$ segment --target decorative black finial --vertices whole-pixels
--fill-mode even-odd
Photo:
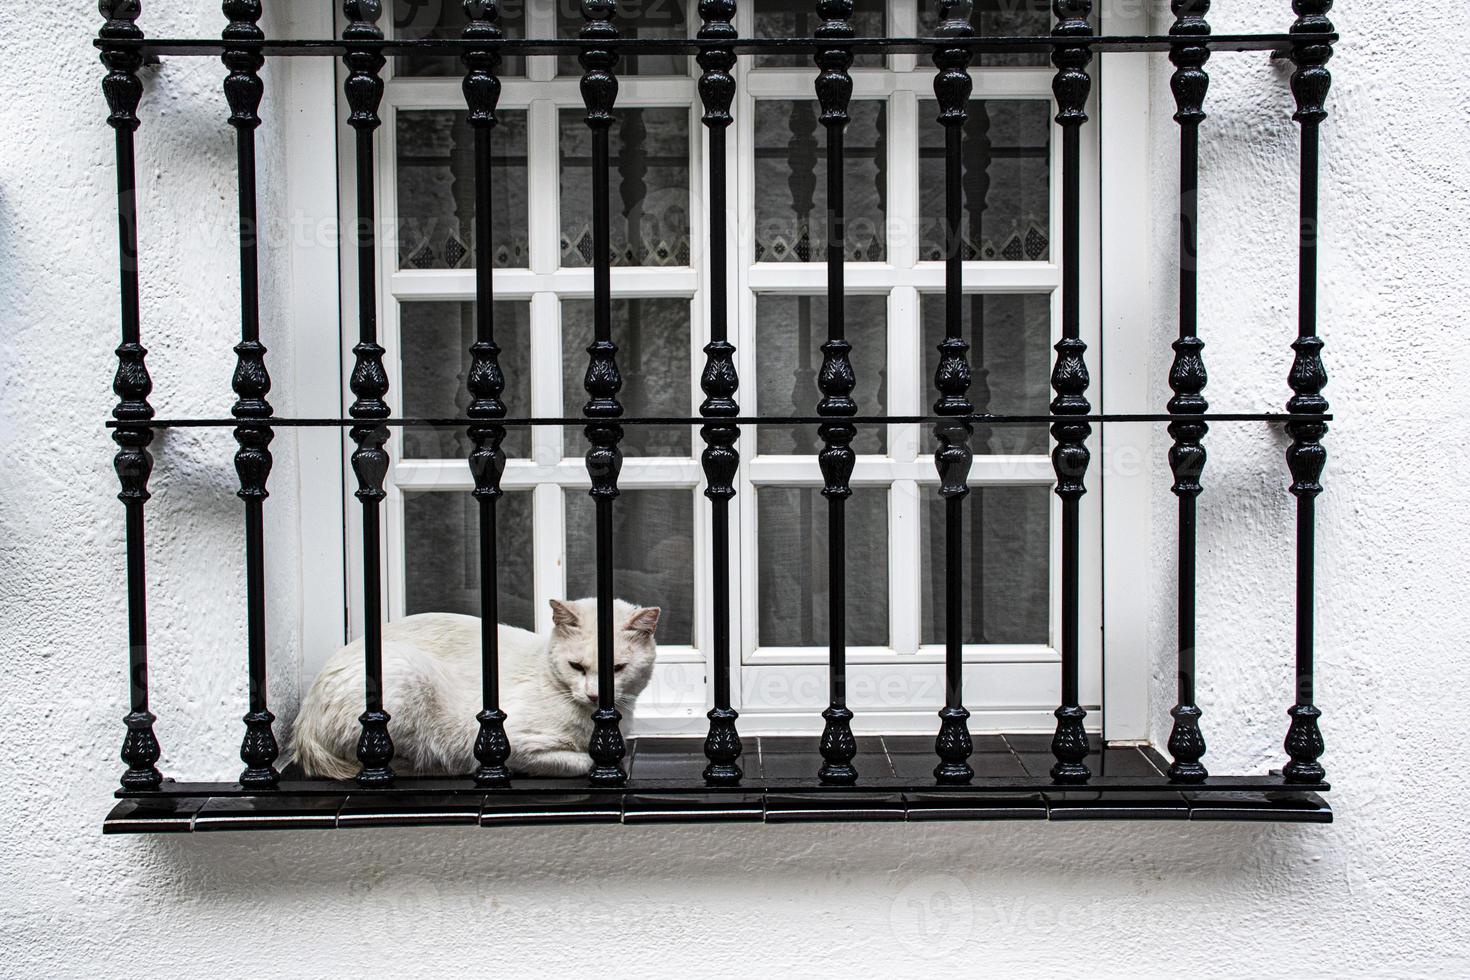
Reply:
[[[348,22],[342,33],[343,40],[349,43],[344,59],[349,72],[344,88],[350,112],[348,120],[350,126],[359,131],[374,131],[381,123],[378,112],[385,86],[379,74],[386,63],[386,58],[377,48],[356,46],[349,42],[374,42],[383,40],[383,31],[376,25],[382,13],[381,0],[343,0],[343,10]]]
[[[736,63],[734,48],[721,46],[701,49],[696,59],[702,70],[698,85],[704,111],[703,123],[712,129],[729,127],[732,120],[730,109],[736,89],[735,81],[731,73]],[[700,0],[699,10],[703,23],[697,35],[701,40],[716,41],[735,40],[739,36],[733,22],[736,12],[736,0]]]
[[[231,112],[230,125],[242,130],[253,130],[260,125],[258,111],[263,95],[263,84],[258,74],[264,63],[264,57],[258,46],[251,44],[238,47],[228,46],[232,42],[262,42],[265,35],[258,25],[262,12],[260,0],[223,0],[222,9],[229,22],[223,33],[223,38],[227,45],[221,60],[230,71],[223,86]]]
[[[586,111],[586,123],[594,130],[610,128],[613,121],[612,111],[619,88],[618,80],[613,71],[619,60],[617,53],[609,47],[588,47],[579,56],[579,62],[584,70],[580,85]],[[616,11],[616,0],[580,0],[584,23],[579,33],[580,40],[605,43],[616,41],[620,34],[611,20]]]
[[[1202,106],[1208,89],[1209,79],[1203,67],[1210,58],[1210,49],[1206,44],[1175,43],[1170,50],[1170,60],[1177,67],[1171,78],[1171,87],[1176,103],[1177,110],[1174,118],[1183,125],[1198,125],[1205,117]],[[1211,29],[1205,17],[1211,7],[1211,0],[1172,0],[1171,8],[1176,18],[1169,32],[1171,37],[1178,39],[1204,38],[1210,35]]]
[[[496,125],[496,110],[501,92],[501,83],[497,73],[502,58],[495,48],[467,50],[462,59],[467,71],[463,84],[463,91],[469,111],[468,120],[472,126],[489,127]],[[499,41],[504,35],[498,24],[499,13],[496,0],[464,0],[463,8],[468,20],[461,36],[467,41]]]
[[[1303,37],[1294,44],[1290,56],[1296,68],[1291,79],[1291,87],[1298,107],[1294,117],[1299,122],[1319,123],[1327,117],[1325,103],[1331,84],[1331,76],[1326,66],[1333,54],[1332,44],[1329,40]],[[1294,35],[1316,35],[1331,34],[1335,27],[1327,16],[1333,6],[1333,0],[1293,0],[1293,10],[1298,15],[1289,32]]]
[[[1084,108],[1091,89],[1091,79],[1086,69],[1092,58],[1091,49],[1084,44],[1072,45],[1058,45],[1053,48],[1052,63],[1058,70],[1053,81],[1053,91],[1059,107],[1057,122],[1065,126],[1079,126],[1088,120]],[[1094,35],[1088,19],[1092,10],[1092,0],[1053,0],[1053,11],[1057,21],[1051,33],[1054,38],[1090,38]]]
[[[142,84],[136,74],[143,64],[143,56],[138,50],[103,47],[99,58],[109,70],[103,81],[104,94],[110,110],[109,123],[113,128],[133,132],[138,128],[139,122],[136,112],[142,96]],[[138,42],[144,40],[144,33],[135,23],[141,12],[141,0],[99,0],[98,10],[106,20],[98,35],[104,41],[119,41]]]

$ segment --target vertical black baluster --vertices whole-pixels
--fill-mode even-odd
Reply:
[[[116,351],[119,363],[112,388],[119,398],[112,415],[120,423],[146,423],[155,414],[147,399],[152,389],[141,339],[134,156],[134,135],[140,123],[136,113],[143,91],[138,75],[143,56],[135,49],[103,49],[100,58],[108,70],[102,86],[110,111],[108,122],[115,131],[121,288],[121,342]],[[149,709],[144,522],[144,503],[149,499],[148,482],[154,463],[148,449],[154,434],[145,424],[119,425],[112,434],[118,449],[113,461],[121,486],[119,497],[125,507],[128,610],[130,710],[124,719],[127,730],[120,757],[129,766],[120,781],[125,790],[158,788],[163,778],[155,766],[162,753],[153,730],[154,716]],[[134,23],[142,11],[139,0],[100,0],[99,11],[106,20],[98,35],[105,41],[142,41],[144,34]]]
[[[1085,395],[1089,382],[1084,356],[1087,347],[1080,337],[1080,127],[1088,120],[1084,109],[1092,84],[1086,69],[1093,55],[1086,43],[1056,45],[1051,58],[1057,70],[1052,87],[1059,109],[1056,121],[1062,126],[1063,234],[1062,290],[1062,338],[1057,344],[1052,386],[1056,394],[1051,405],[1052,416],[1059,416],[1050,429],[1057,444],[1052,454],[1057,481],[1056,493],[1062,501],[1062,665],[1061,704],[1056,710],[1057,725],[1052,746],[1057,761],[1050,772],[1057,783],[1085,783],[1091,776],[1085,761],[1090,745],[1082,722],[1087,712],[1079,705],[1080,499],[1085,492],[1084,477],[1091,456],[1085,444],[1092,427],[1085,421],[1067,420],[1068,416],[1087,416],[1091,408]],[[1054,0],[1053,9],[1058,20],[1052,36],[1063,39],[1089,39],[1093,34],[1087,19],[1092,7],[1091,0]]]
[[[1197,335],[1198,251],[1198,167],[1199,127],[1205,116],[1202,106],[1210,81],[1203,68],[1210,55],[1209,47],[1194,40],[1211,33],[1206,18],[1211,0],[1172,0],[1172,10],[1176,18],[1169,34],[1181,40],[1171,47],[1170,58],[1176,68],[1170,83],[1178,108],[1174,118],[1180,124],[1180,248],[1179,339],[1172,345],[1175,355],[1168,379],[1173,395],[1166,408],[1171,415],[1198,417],[1209,407],[1202,393],[1208,379],[1202,356],[1204,344]],[[1167,744],[1173,760],[1167,774],[1174,782],[1197,783],[1207,779],[1207,769],[1199,762],[1207,750],[1199,723],[1201,710],[1196,704],[1196,510],[1206,453],[1201,443],[1209,428],[1201,419],[1172,421],[1167,429],[1174,441],[1169,456],[1178,503],[1177,705],[1170,712],[1175,721]]]
[[[583,415],[599,421],[586,425],[585,434],[590,444],[586,457],[595,505],[598,660],[598,706],[593,715],[594,728],[588,751],[594,764],[588,778],[595,785],[619,785],[627,779],[621,762],[627,752],[619,725],[622,716],[615,706],[612,505],[619,492],[617,482],[622,462],[620,443],[624,430],[616,421],[624,412],[617,395],[623,383],[616,361],[617,346],[611,340],[609,131],[619,84],[613,71],[619,56],[608,47],[592,47],[578,57],[584,72],[581,88],[592,138],[594,285],[594,339],[588,349],[589,362],[584,385],[589,397]],[[616,11],[616,0],[580,0],[585,23],[579,38],[604,43],[615,41],[619,33],[610,20]]]
[[[349,73],[344,86],[356,145],[356,237],[360,336],[349,386],[356,397],[349,414],[360,422],[350,430],[357,447],[350,460],[359,485],[356,495],[363,508],[365,710],[360,719],[362,731],[356,753],[362,766],[356,780],[363,786],[387,785],[393,781],[393,744],[388,731],[389,714],[383,708],[380,508],[389,459],[384,447],[390,432],[381,422],[392,414],[384,400],[389,384],[382,362],[384,351],[377,341],[377,301],[375,279],[374,134],[381,121],[377,113],[384,89],[380,73],[386,59],[377,46],[358,46],[351,42],[382,40],[382,31],[375,25],[381,14],[381,0],[344,0],[343,9],[348,21],[342,35],[348,45],[344,60]]]
[[[932,57],[938,72],[933,83],[945,136],[945,214],[946,248],[945,337],[938,347],[940,356],[934,380],[940,395],[933,408],[939,416],[968,416],[974,411],[968,397],[972,377],[967,359],[968,344],[963,340],[962,247],[963,186],[961,148],[972,81],[968,71],[971,55],[968,47],[937,48]],[[963,617],[964,607],[963,513],[973,455],[969,443],[973,430],[970,423],[956,418],[939,422],[934,429],[939,444],[934,457],[940,479],[940,493],[946,503],[946,546],[945,701],[935,750],[941,761],[933,773],[938,783],[968,783],[975,773],[967,761],[973,750],[967,723],[969,712],[963,707]],[[969,19],[972,8],[971,0],[941,0],[936,37],[967,38],[974,34]]]
[[[272,418],[273,410],[267,399],[271,384],[264,360],[266,350],[260,340],[259,311],[255,131],[260,124],[258,112],[264,91],[259,72],[265,60],[258,46],[227,47],[222,59],[229,72],[223,86],[230,109],[229,123],[237,133],[240,268],[241,272],[241,342],[234,348],[238,359],[232,383],[237,399],[232,412],[237,419],[260,422]],[[247,617],[248,709],[240,755],[246,766],[240,777],[241,784],[252,788],[273,787],[280,779],[274,764],[279,752],[267,699],[263,509],[272,462],[270,447],[274,431],[266,424],[239,425],[233,433],[238,445],[235,464],[241,487],[237,494],[245,502]],[[229,22],[222,36],[226,42],[261,42],[265,36],[257,24],[263,13],[260,0],[223,0],[222,9]]]
[[[1317,334],[1317,276],[1319,129],[1327,115],[1324,105],[1332,79],[1326,66],[1333,52],[1329,41],[1304,37],[1295,42],[1291,55],[1296,68],[1290,82],[1297,106],[1294,117],[1302,127],[1299,327],[1289,384],[1294,393],[1286,406],[1293,419],[1286,427],[1293,441],[1286,454],[1293,481],[1289,490],[1297,499],[1296,671],[1295,696],[1285,748],[1290,760],[1282,771],[1289,782],[1316,784],[1326,777],[1319,760],[1325,749],[1317,722],[1321,712],[1314,703],[1314,559],[1315,499],[1322,489],[1320,479],[1327,457],[1321,441],[1328,427],[1320,418],[1329,408],[1321,392],[1328,380],[1321,356],[1322,341]],[[1334,27],[1327,16],[1333,0],[1294,0],[1293,8],[1298,16],[1290,31],[1297,35],[1331,33]]]
[[[856,381],[850,358],[851,345],[845,338],[845,291],[844,136],[853,86],[849,70],[854,59],[851,50],[842,47],[824,47],[815,55],[819,71],[815,86],[821,110],[820,121],[827,131],[827,204],[828,338],[822,347],[824,358],[817,384],[822,394],[817,413],[826,418],[844,419],[857,414],[852,394]],[[851,445],[857,431],[851,421],[824,422],[818,430],[824,444],[818,456],[825,485],[822,492],[829,505],[828,561],[829,569],[829,706],[823,713],[825,725],[819,749],[824,761],[818,773],[822,783],[845,784],[856,782],[858,774],[852,763],[857,748],[851,729],[852,713],[846,704],[846,659],[845,612],[846,591],[845,502],[851,495],[850,481],[856,457]],[[853,0],[818,0],[817,11],[822,20],[815,32],[817,39],[838,42],[856,36],[849,22],[854,10]]]
[[[474,750],[479,765],[474,778],[479,786],[499,786],[509,784],[508,760],[510,749],[504,726],[506,716],[499,705],[498,595],[496,513],[506,459],[502,447],[506,428],[496,422],[508,413],[502,398],[505,387],[494,330],[491,149],[501,83],[496,73],[501,60],[497,50],[471,50],[462,57],[468,72],[462,86],[475,136],[475,213],[476,331],[467,383],[472,400],[466,414],[476,422],[467,429],[473,448],[468,459],[475,484],[473,495],[478,503],[481,630],[482,709],[476,716],[480,726]],[[501,38],[496,0],[465,0],[463,7],[468,20],[463,33],[465,40],[492,41]]]
[[[710,195],[710,342],[705,346],[706,363],[700,384],[706,396],[700,408],[701,416],[711,419],[738,417],[735,347],[728,341],[727,316],[728,271],[726,212],[727,191],[726,140],[735,85],[731,70],[737,62],[732,48],[714,47],[702,50],[696,58],[702,70],[699,87],[709,139]],[[710,785],[735,785],[743,774],[738,762],[742,748],[736,725],[738,713],[731,705],[730,651],[729,502],[735,495],[733,481],[740,461],[735,445],[740,431],[736,425],[710,422],[700,430],[707,447],[702,456],[712,520],[714,697],[704,749],[709,762],[703,776]],[[736,0],[701,0],[699,10],[703,23],[697,36],[710,40],[732,40],[738,35],[732,21],[736,13]]]

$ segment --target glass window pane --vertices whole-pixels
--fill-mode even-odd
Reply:
[[[814,416],[821,396],[816,380],[823,360],[821,348],[827,337],[827,302],[825,297],[760,294],[757,299],[757,401],[760,416]],[[880,415],[886,413],[887,301],[885,296],[856,295],[846,297],[846,335],[853,348],[850,355],[857,381],[853,394],[860,415]],[[815,426],[761,425],[757,432],[757,451],[762,454],[814,455],[822,445]],[[853,448],[864,455],[886,453],[886,430],[882,425],[859,425]]]
[[[477,616],[481,615],[478,534],[478,502],[467,492],[418,492],[404,494],[405,588],[405,613],[450,612]],[[532,493],[528,491],[507,492],[497,503],[497,571],[500,622],[534,631],[534,602]]]
[[[964,549],[964,593],[963,642],[967,644],[1044,644],[1049,642],[1050,488],[1043,486],[1022,487],[974,487],[965,499],[961,536]],[[945,547],[946,504],[935,486],[924,487],[924,505],[921,515],[922,643],[941,644],[945,641],[946,594]]]
[[[663,645],[694,645],[693,617],[694,599],[692,546],[694,493],[688,490],[624,490],[613,503],[614,595],[640,606],[660,606],[662,613],[656,639]],[[571,489],[566,492],[566,548],[568,597],[574,599],[596,595],[595,554],[595,503],[585,491]]]
[[[692,129],[689,111],[683,108],[614,109],[615,120],[610,133],[611,228],[612,264],[616,266],[689,266],[689,140]],[[560,115],[562,264],[569,267],[587,267],[593,261],[591,136],[581,110],[563,110]]]
[[[459,39],[467,22],[461,0],[394,0],[392,37],[402,39]],[[460,76],[466,72],[459,55],[411,53],[395,56],[394,74],[401,77]],[[509,2],[497,4],[499,15],[497,22],[506,37],[525,38],[525,3]],[[525,75],[525,58],[519,55],[506,55],[502,60],[500,74],[504,76]]]
[[[684,12],[685,0],[625,0],[618,4],[612,21],[623,38],[682,38],[691,36],[699,27],[698,18],[691,27]],[[685,55],[629,51],[622,54],[614,70],[620,75],[688,75],[690,59]],[[578,3],[573,0],[562,0],[557,5],[557,32],[560,37],[577,37],[585,22]],[[558,55],[558,74],[579,76],[584,72],[575,54]]]
[[[813,100],[762,100],[756,103],[755,123],[756,143],[756,261],[823,262],[826,254],[826,223],[825,133],[819,128],[817,107]],[[886,255],[886,102],[860,99],[851,104],[852,121],[846,129],[844,190],[847,221],[845,254],[848,261],[882,261]]]
[[[1042,261],[1049,257],[1051,103],[1043,100],[972,100],[962,143],[962,176],[964,192],[962,244],[964,260]],[[920,102],[920,170],[921,258],[942,261],[945,247],[944,132],[937,120],[937,104],[932,101]]]
[[[1054,21],[1050,0],[976,0],[970,21],[978,36],[995,37],[1037,36],[1050,34]],[[1014,66],[1033,67],[1050,67],[1049,51],[1043,50],[1030,53],[980,53],[975,60],[975,64],[986,67]],[[939,22],[937,0],[920,0],[919,19],[920,35],[931,35]]]
[[[973,295],[964,298],[963,338],[971,345],[968,356],[973,378],[969,396],[978,414],[1021,415],[1047,415],[1051,396],[1051,298],[1043,294],[1014,295]],[[976,454],[1017,455],[1044,455],[1050,451],[1047,425],[981,425],[977,425],[971,444]],[[939,395],[932,384],[939,358],[937,347],[945,335],[943,294],[922,295],[923,377],[926,412]]]
[[[693,415],[690,349],[690,305],[687,299],[633,299],[612,301],[612,337],[618,347],[617,362],[624,384],[618,396],[627,417],[688,417]],[[588,399],[584,383],[589,358],[587,352],[593,338],[593,303],[589,300],[569,300],[562,303],[563,370],[563,402],[567,417],[581,416]],[[692,437],[690,426],[638,426],[625,426],[622,447],[625,456],[690,456]],[[570,429],[564,443],[569,454],[585,451],[587,442],[579,429]]]
[[[764,487],[757,491],[758,533],[759,645],[764,646],[828,646],[829,583],[827,557],[828,503],[816,487]],[[889,642],[888,617],[888,538],[887,489],[858,487],[845,505],[847,526],[847,595],[845,602],[848,646],[887,646]]]
[[[466,384],[470,363],[469,347],[475,336],[475,304],[468,302],[405,302],[400,305],[401,393],[404,416],[411,418],[464,418],[471,400]],[[529,303],[502,301],[494,304],[496,338],[501,350],[499,361],[507,382],[503,398],[510,417],[530,416]],[[412,458],[466,458],[472,445],[463,427],[437,428],[415,427],[403,429],[403,455]],[[525,427],[509,428],[502,446],[508,457],[524,458],[530,456],[530,431]]]
[[[474,134],[464,111],[434,110],[402,110],[397,113],[397,134],[398,257],[401,268],[435,269],[473,267],[479,259],[473,254],[475,213]],[[492,222],[495,267],[528,267],[527,214],[527,154],[526,113],[522,110],[501,110],[493,141],[492,160],[493,199]]]
[[[754,3],[755,37],[811,37],[821,20],[813,3],[794,3],[789,0],[758,0]],[[856,0],[851,23],[858,37],[884,37],[887,31],[883,0]],[[760,54],[755,56],[754,67],[798,67],[816,69],[812,54]],[[854,68],[882,68],[884,63],[882,55],[874,51],[855,55]]]

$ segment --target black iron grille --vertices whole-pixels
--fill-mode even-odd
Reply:
[[[507,39],[494,0],[466,0],[462,38],[384,40],[380,0],[344,0],[345,30],[334,40],[268,40],[260,28],[261,0],[225,0],[223,39],[145,39],[138,0],[101,0],[103,85],[116,138],[122,332],[111,429],[125,510],[131,689],[119,803],[106,827],[113,831],[400,823],[677,819],[825,819],[1092,815],[1329,819],[1313,680],[1313,526],[1329,416],[1316,310],[1319,128],[1324,119],[1334,32],[1328,0],[1294,0],[1295,21],[1283,35],[1211,35],[1207,0],[1173,0],[1174,24],[1167,36],[1104,36],[1093,32],[1090,0],[1056,0],[1050,36],[986,37],[974,33],[969,0],[943,0],[932,37],[859,37],[852,0],[817,0],[813,37],[741,38],[734,27],[736,0],[700,0],[697,36],[679,39],[620,37],[613,0],[581,0],[581,34],[569,39]],[[495,328],[493,261],[476,262],[476,315],[464,419],[394,417],[379,338],[374,146],[387,56],[459,57],[478,174],[489,174],[503,57],[576,55],[591,142],[593,327],[581,417],[510,417]],[[513,778],[499,697],[497,630],[482,630],[483,699],[473,774],[457,780],[396,777],[392,721],[382,699],[379,521],[393,428],[454,425],[467,432],[478,513],[481,616],[498,622],[496,515],[508,429],[543,425],[584,427],[595,519],[599,691],[588,783]],[[1290,58],[1301,143],[1300,309],[1285,414],[1209,414],[1196,300],[1198,147],[1212,53],[1273,50]],[[134,156],[144,61],[157,57],[222,57],[229,124],[237,131],[242,321],[231,420],[155,418],[141,333]],[[163,779],[149,702],[144,520],[155,430],[173,426],[233,426],[245,528],[249,699],[238,783],[192,784]],[[354,144],[359,329],[348,418],[284,418],[274,415],[259,321],[255,145],[266,57],[341,57]],[[857,56],[905,51],[932,57],[944,142],[945,316],[932,412],[919,416],[859,415],[845,314],[844,150]],[[1081,142],[1094,58],[1122,51],[1168,51],[1180,138],[1179,335],[1168,380],[1173,396],[1161,414],[1111,415],[1093,412],[1081,321]],[[813,416],[743,416],[727,314],[726,141],[740,55],[810,55],[826,148],[827,333]],[[694,55],[708,138],[709,334],[698,418],[626,417],[613,325],[609,216],[609,145],[621,59],[647,53]],[[990,53],[1049,54],[1061,144],[1061,326],[1047,416],[977,414],[962,324],[962,157],[974,57]],[[1261,776],[1208,774],[1195,681],[1196,508],[1210,423],[1284,423],[1292,442],[1285,456],[1297,507],[1295,668],[1282,770]],[[282,777],[267,691],[263,525],[274,430],[292,425],[347,428],[361,511],[366,690],[355,782],[323,783]],[[1168,456],[1178,503],[1178,687],[1167,761],[1152,753],[1101,748],[1089,740],[1079,699],[1080,511],[1094,427],[1124,421],[1165,424],[1174,442]],[[713,705],[704,742],[628,745],[613,700],[613,532],[624,435],[629,426],[702,425],[704,474],[712,527]],[[819,744],[742,739],[731,699],[729,519],[743,426],[816,426],[828,526],[830,699]],[[855,737],[846,692],[845,580],[850,496],[858,427],[895,423],[932,425],[944,515],[945,693],[935,740]],[[1055,736],[1048,741],[970,735],[962,685],[963,527],[975,425],[1049,424],[1061,518],[1061,664]],[[476,251],[490,257],[494,188],[486,178],[474,188]]]

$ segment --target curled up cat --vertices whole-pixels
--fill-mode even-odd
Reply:
[[[384,706],[391,718],[395,771],[405,775],[469,775],[477,765],[472,751],[478,731],[476,715],[481,709],[480,618],[431,612],[386,624],[383,637]],[[513,772],[539,776],[576,776],[591,770],[588,748],[598,698],[596,600],[590,598],[568,603],[551,600],[554,627],[548,637],[505,625],[499,625],[501,700]],[[358,639],[330,657],[306,695],[292,730],[291,754],[310,778],[351,779],[360,768],[355,756],[364,701],[363,641]],[[630,728],[636,700],[651,679],[656,652],[654,634],[660,618],[659,608],[641,608],[617,599],[614,608],[615,701],[625,733]]]

